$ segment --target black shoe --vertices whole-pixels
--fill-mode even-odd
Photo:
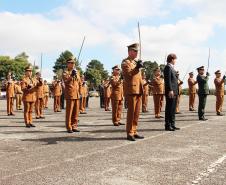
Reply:
[[[156,120],[157,119],[165,118],[163,116],[155,116]]]
[[[31,124],[30,123],[30,127],[37,127],[35,125]]]
[[[44,116],[40,116],[40,119],[45,119],[45,117]]]
[[[217,116],[224,116],[224,114],[219,112],[218,111]]]
[[[176,130],[171,127],[165,127],[165,130],[168,131],[174,131]]]
[[[80,112],[80,114],[88,114],[85,112]]]
[[[69,133],[73,133],[73,131],[71,130],[66,131]]]
[[[121,125],[125,125],[126,124],[120,122],[117,124]]]
[[[73,132],[80,132],[80,130],[76,129],[72,129]]]
[[[26,125],[26,128],[30,128],[30,125]]]
[[[174,114],[183,114],[181,112],[177,112]]]
[[[114,126],[120,126],[120,124],[118,123],[113,123]]]
[[[209,119],[207,119],[203,117],[204,118],[199,118],[200,121],[207,121]]]
[[[175,130],[180,130],[180,128],[173,126],[172,128]]]
[[[191,108],[190,107],[189,111],[195,111],[195,109]]]
[[[143,136],[136,134],[135,133],[134,138],[139,139],[144,139],[144,136]]]
[[[36,117],[36,119],[40,119],[40,117]]]
[[[134,137],[135,136],[132,136],[128,135],[127,138],[127,140],[132,141],[136,141]]]

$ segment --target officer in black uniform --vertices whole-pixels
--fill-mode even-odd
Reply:
[[[197,77],[198,89],[199,103],[198,108],[198,112],[199,120],[200,120],[204,121],[209,120],[205,118],[205,109],[207,97],[208,94],[209,96],[209,85],[208,87],[209,74],[207,71],[205,76],[205,73],[204,66],[200,66],[202,67],[197,68],[198,73]]]

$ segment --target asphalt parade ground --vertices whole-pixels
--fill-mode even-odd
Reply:
[[[25,128],[24,124],[22,111],[15,111],[16,116],[6,116],[6,101],[0,99],[0,185],[161,185],[226,185],[226,117],[216,116],[215,109],[215,96],[209,96],[207,102],[206,118],[210,120],[203,122],[198,120],[197,112],[188,112],[188,96],[183,96],[181,103],[181,114],[176,115],[176,125],[182,129],[174,132],[168,132],[164,131],[164,119],[155,119],[153,113],[153,102],[152,97],[149,97],[149,113],[141,113],[138,126],[139,134],[145,135],[145,139],[134,142],[126,141],[125,125],[118,127],[114,127],[111,121],[111,112],[107,112],[99,108],[99,98],[90,98],[88,113],[87,115],[80,115],[80,119],[79,128],[81,132],[69,134],[65,131],[65,112],[54,113],[52,107],[52,99],[49,103],[49,109],[45,110],[45,119],[34,120],[35,128]],[[126,109],[123,112],[123,121],[125,124],[126,113]],[[225,103],[223,109],[226,110]]]

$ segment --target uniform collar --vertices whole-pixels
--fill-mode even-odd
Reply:
[[[174,69],[174,65],[170,63],[167,64]]]

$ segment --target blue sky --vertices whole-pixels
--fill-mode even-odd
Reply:
[[[7,11],[17,13],[45,13],[59,6],[61,6],[65,4],[66,0],[0,0],[0,11]]]
[[[156,60],[162,63],[166,53],[175,52],[178,56],[178,62],[177,67],[183,75],[188,67],[192,65],[191,70],[195,71],[196,67],[207,64],[208,48],[211,47],[211,73],[213,74],[216,69],[226,69],[225,59],[226,57],[226,39],[225,35],[226,27],[225,13],[226,5],[223,1],[214,2],[210,0],[193,0],[189,1],[183,0],[142,0],[138,1],[134,0],[114,1],[95,0],[91,1],[87,0],[38,0],[34,1],[28,0],[0,0],[0,41],[1,39],[0,52],[1,55],[9,55],[13,57],[24,50],[30,57],[31,64],[35,60],[36,64],[40,63],[40,54],[43,53],[43,76],[50,81],[52,77],[52,67],[54,62],[61,52],[67,49],[73,52],[76,57],[84,35],[87,37],[81,57],[84,68],[91,59],[99,59],[110,72],[112,65],[120,64],[122,59],[127,56],[126,46],[131,43],[138,41],[137,26],[137,21],[139,21],[141,26],[142,46],[142,58],[145,60]]]

